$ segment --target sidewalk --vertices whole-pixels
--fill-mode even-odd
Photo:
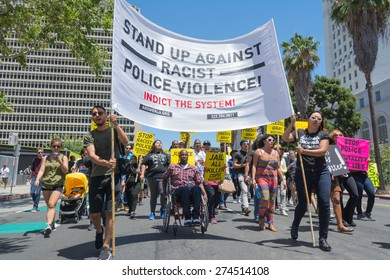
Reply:
[[[8,201],[18,199],[22,199],[29,198],[30,196],[30,185],[25,184],[23,185],[16,185],[18,186],[12,188],[12,194],[11,191],[11,187],[7,187],[7,189],[0,188],[0,202],[3,201]],[[376,198],[381,199],[386,199],[390,200],[390,195],[376,195]],[[365,192],[364,194],[363,192],[363,197],[367,197]],[[344,195],[348,195],[348,193],[344,191]]]
[[[18,199],[22,199],[29,198],[30,196],[30,185],[25,184],[23,185],[16,185],[16,186],[12,188],[12,194],[11,191],[11,187],[8,186],[5,190],[2,186],[0,189],[0,202],[4,201],[8,201]]]

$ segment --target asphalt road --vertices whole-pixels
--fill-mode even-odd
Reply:
[[[328,241],[332,248],[332,252],[323,252],[317,247],[313,248],[310,229],[309,220],[307,216],[301,222],[298,241],[291,240],[289,232],[293,216],[292,208],[288,217],[275,214],[275,222],[278,232],[274,233],[268,230],[259,231],[258,225],[254,223],[252,212],[248,218],[239,212],[240,206],[231,202],[229,197],[228,207],[230,211],[219,211],[217,225],[210,225],[204,235],[197,229],[180,227],[175,237],[170,226],[168,233],[162,232],[162,219],[158,218],[153,221],[148,220],[149,210],[149,199],[144,199],[144,205],[137,208],[137,220],[130,220],[123,211],[116,214],[115,241],[115,253],[114,260],[271,260],[390,260],[390,223],[389,219],[390,207],[390,200],[376,199],[373,214],[377,220],[373,222],[356,220],[357,226],[352,234],[342,234],[337,232],[335,223],[331,223]],[[25,199],[0,202],[0,260],[97,260],[98,252],[94,247],[94,240],[95,232],[87,230],[89,223],[87,219],[74,223],[68,223],[60,225],[49,238],[43,238],[43,232],[46,209],[41,201],[41,211],[31,214],[31,199]],[[314,213],[313,220],[316,246],[318,246],[318,219]]]

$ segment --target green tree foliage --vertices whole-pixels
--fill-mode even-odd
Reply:
[[[337,129],[343,132],[345,136],[354,137],[361,126],[361,113],[356,111],[356,98],[350,90],[340,86],[341,83],[339,79],[331,79],[324,76],[316,76],[309,99],[309,111],[318,110],[322,111],[326,120],[327,120],[326,126],[329,131]]]
[[[62,139],[62,148],[72,152],[78,155],[83,147],[84,147],[83,142],[83,137],[77,137],[79,138],[71,137],[67,134],[63,135],[63,137],[57,134],[53,134],[48,141],[46,148],[50,149],[50,141],[55,138],[59,138]]]
[[[331,18],[337,23],[345,26],[352,39],[355,58],[355,63],[364,74],[365,77],[370,111],[373,136],[373,142],[376,162],[377,164],[380,182],[380,190],[385,192],[384,180],[381,163],[376,118],[372,88],[372,83],[371,74],[375,66],[378,52],[379,38],[386,39],[389,31],[388,26],[390,15],[390,0],[334,0],[331,11]]]
[[[317,47],[319,43],[312,37],[305,38],[297,33],[295,33],[294,37],[290,39],[290,42],[282,42],[281,46],[283,47],[283,61],[288,80],[292,82],[294,89],[296,100],[296,106],[298,110],[300,118],[303,118],[306,114],[310,88],[312,80],[311,73],[318,64],[319,62],[319,58],[317,54]]]
[[[9,113],[13,112],[12,108],[11,107],[11,103],[7,102],[5,96],[5,94],[4,93],[0,91],[0,112],[9,112]]]
[[[0,0],[0,63],[5,58],[13,58],[19,63],[24,66],[26,65],[26,56],[34,50],[39,50],[47,48],[51,45],[64,44],[77,59],[83,59],[97,75],[104,69],[104,62],[108,57],[108,52],[96,44],[94,38],[90,35],[94,28],[102,28],[107,30],[112,28],[113,8],[113,0],[4,0]],[[19,47],[15,48],[10,46],[6,38],[14,37],[18,38]]]

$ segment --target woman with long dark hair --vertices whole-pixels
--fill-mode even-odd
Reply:
[[[152,145],[150,152],[145,156],[142,162],[141,169],[141,177],[140,175],[141,182],[146,176],[149,185],[151,194],[150,203],[151,214],[149,216],[150,221],[155,219],[155,211],[157,203],[157,199],[160,194],[160,217],[163,218],[165,214],[164,211],[166,203],[166,199],[163,193],[162,181],[163,175],[166,171],[169,164],[168,155],[163,152],[161,140],[155,140]]]
[[[328,149],[330,141],[330,135],[325,131],[324,118],[321,112],[315,111],[309,114],[308,123],[308,128],[304,130],[300,129],[295,133],[291,132],[296,120],[295,115],[291,116],[291,123],[286,129],[282,137],[283,142],[290,142],[297,141],[297,153],[301,155],[298,157],[295,175],[295,179],[298,198],[298,204],[295,209],[294,218],[291,228],[291,238],[295,240],[298,238],[298,231],[300,222],[307,210],[307,201],[302,169],[301,168],[301,160],[302,160],[306,181],[307,193],[311,194],[313,188],[317,194],[319,214],[319,246],[322,251],[331,251],[331,247],[327,241],[330,216],[330,201],[331,177],[325,161],[325,155]]]
[[[254,142],[257,144],[253,159],[252,170],[252,180],[253,186],[256,186],[255,195],[259,202],[258,214],[260,231],[265,229],[265,219],[267,217],[268,229],[273,232],[278,231],[274,225],[274,220],[275,202],[278,190],[278,176],[282,178],[282,182],[284,189],[286,186],[286,182],[283,178],[283,173],[280,167],[280,162],[279,153],[274,148],[275,138],[271,135],[266,134]],[[256,198],[254,203],[257,203]]]

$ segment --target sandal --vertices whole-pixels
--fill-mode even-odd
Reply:
[[[276,227],[272,224],[271,223],[268,227],[269,230],[273,232],[277,232],[277,231]]]
[[[337,228],[338,232],[343,233],[350,233],[354,231],[354,230],[353,228],[343,227],[339,227]]]
[[[260,230],[265,230],[265,227],[264,220],[259,220],[259,224]]]

